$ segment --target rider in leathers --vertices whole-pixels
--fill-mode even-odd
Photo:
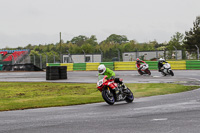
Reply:
[[[141,64],[142,63],[146,64],[147,63],[143,61],[138,58],[136,60],[136,67],[138,68],[138,72],[141,73],[142,73],[141,70],[141,66],[140,68]]]
[[[114,79],[114,82],[117,83],[118,83],[123,86],[123,91],[127,93],[128,93],[127,88],[123,82],[122,79],[118,78],[115,78],[115,74],[114,71],[111,70],[111,69],[104,67],[106,66],[102,64],[98,66],[98,71],[99,75],[107,75],[108,77],[106,78],[110,79]]]
[[[164,60],[166,59],[160,58],[158,61],[158,72],[160,72],[164,69],[163,66],[164,64],[162,63],[169,63]]]

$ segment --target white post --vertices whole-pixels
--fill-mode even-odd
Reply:
[[[195,46],[197,47],[197,58],[199,61],[199,48],[196,44]]]
[[[177,48],[174,46],[173,46],[176,51],[176,61],[177,59]]]

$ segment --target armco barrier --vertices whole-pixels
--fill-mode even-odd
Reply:
[[[136,67],[135,62],[114,62],[114,70],[137,70]]]
[[[47,66],[60,66],[60,63],[47,63]]]
[[[59,65],[63,66],[67,66],[67,71],[73,71],[73,63],[62,63]]]
[[[156,61],[145,61],[149,66],[149,70],[157,70],[158,68],[158,62]]]
[[[114,62],[102,62],[99,64],[103,64],[107,67],[106,68],[112,69],[110,70],[114,70]]]
[[[186,62],[184,61],[166,61],[172,66],[170,67],[174,70],[186,70]]]
[[[73,66],[73,70],[76,71],[85,71],[86,69],[86,63],[74,63]]]
[[[98,67],[100,63],[86,63],[86,71],[91,71],[92,70],[97,71],[98,69]]]
[[[200,69],[200,61],[186,61],[186,68],[187,70],[194,69]]]
[[[47,63],[47,66],[67,66],[67,71],[97,71],[98,67],[100,64],[104,64],[106,67],[111,69],[112,70],[137,70],[136,66],[135,61],[131,62],[111,62],[93,63],[54,63]],[[200,61],[166,61],[171,64],[171,68],[174,70],[182,70],[199,69],[200,71]],[[157,70],[158,68],[158,62],[156,61],[144,61],[149,65],[149,69],[152,70]]]
[[[135,62],[115,62],[114,65],[115,70],[137,70],[136,67],[136,66]],[[184,61],[168,61],[168,63],[170,63],[172,69],[177,70],[186,70],[186,62]],[[152,70],[157,70],[158,68],[158,62],[156,61],[144,61],[149,65],[149,69]]]

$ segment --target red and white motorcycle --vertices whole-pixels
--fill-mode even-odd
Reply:
[[[118,83],[116,83],[115,84],[114,79],[107,79],[107,76],[105,75],[99,75],[98,77],[97,88],[102,94],[103,99],[110,105],[112,105],[116,102],[125,100],[128,104],[129,103],[133,102],[134,98],[133,94],[129,88],[125,89],[127,90],[126,93],[122,90],[124,89],[123,86]]]
[[[141,64],[139,70],[138,68],[138,73],[141,75],[146,74],[151,75],[151,73],[149,69],[149,65],[147,64]]]

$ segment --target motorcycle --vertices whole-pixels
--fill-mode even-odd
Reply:
[[[161,70],[161,74],[165,76],[168,75],[174,76],[174,74],[171,68],[171,65],[169,63],[165,63],[163,66],[163,69]]]
[[[147,68],[149,68],[148,64],[141,64],[140,67],[140,71],[138,68],[138,73],[141,75],[146,74],[151,75],[151,73],[149,69]]]
[[[103,99],[110,105],[112,105],[116,102],[120,101],[124,101],[124,100],[128,103],[129,103],[133,102],[134,98],[134,96],[130,89],[128,88],[127,87],[126,92],[123,91],[124,87],[123,89],[124,86],[120,85],[119,83],[115,83],[114,80],[115,79],[107,79],[107,76],[105,75],[99,75],[98,77],[97,88],[102,94]]]

